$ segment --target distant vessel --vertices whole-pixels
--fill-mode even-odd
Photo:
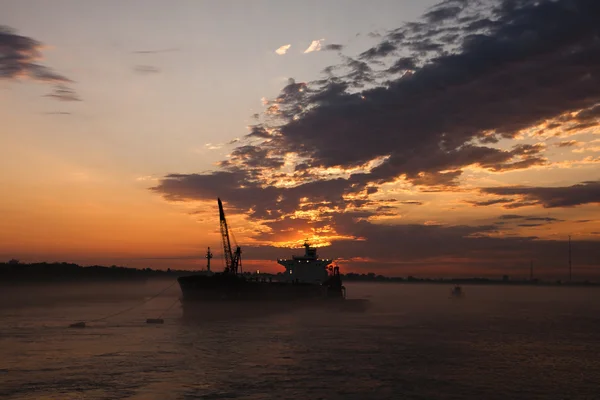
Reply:
[[[346,292],[337,266],[331,267],[332,259],[319,259],[315,248],[310,246],[309,242],[304,243],[305,252],[304,256],[294,256],[290,259],[279,259],[278,263],[287,269],[282,279],[272,280],[259,276],[248,276],[241,273],[241,248],[235,243],[235,252],[232,248],[229,232],[221,199],[218,199],[221,232],[226,266],[222,272],[210,272],[179,277],[178,282],[182,292],[182,304],[186,305],[221,306],[234,303],[236,308],[243,304],[253,304],[262,303],[261,307],[268,303],[284,307],[295,305],[322,304],[332,304],[345,299]],[[209,251],[206,257],[209,263],[212,256]]]
[[[451,297],[457,298],[461,298],[465,296],[463,289],[460,287],[462,286],[455,286],[451,291]]]

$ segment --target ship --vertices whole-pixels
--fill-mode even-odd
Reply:
[[[234,310],[240,311],[245,310],[250,306],[256,310],[283,310],[298,306],[347,305],[351,303],[356,306],[356,299],[352,302],[346,300],[346,289],[343,285],[338,265],[333,267],[333,259],[319,259],[316,247],[312,247],[307,240],[304,244],[305,253],[301,256],[293,256],[289,259],[278,259],[277,263],[285,267],[285,272],[275,279],[255,274],[242,273],[242,248],[231,240],[222,201],[218,197],[219,218],[225,264],[223,271],[217,272],[210,271],[210,259],[213,257],[209,247],[206,257],[208,261],[207,271],[177,278],[182,293],[181,302],[185,309],[190,307],[203,309]]]

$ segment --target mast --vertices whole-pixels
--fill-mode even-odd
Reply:
[[[569,247],[568,251],[569,259],[569,281],[572,281],[572,267],[571,250],[571,237],[569,234]]]
[[[210,272],[210,261],[213,257],[213,255],[210,250],[210,248],[209,246],[206,254],[205,257],[207,260],[207,271]]]
[[[531,260],[530,263],[530,281],[533,281],[533,260]]]

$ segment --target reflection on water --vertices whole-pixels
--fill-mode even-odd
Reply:
[[[88,288],[43,287],[2,290],[0,312],[0,397],[4,399],[222,399],[229,398],[262,399],[472,398],[476,399],[595,398],[600,376],[600,345],[596,336],[600,329],[600,289],[540,287],[464,286],[466,298],[448,299],[449,285],[347,284],[349,297],[369,298],[374,306],[366,313],[334,313],[323,311],[292,311],[234,320],[204,321],[202,317],[182,319],[179,304],[164,314],[165,325],[145,324],[146,318],[156,318],[180,295],[176,286],[143,306],[109,320],[97,322],[84,329],[67,329],[70,323],[102,317],[128,307],[160,291],[169,283],[159,282],[143,285],[119,285]]]

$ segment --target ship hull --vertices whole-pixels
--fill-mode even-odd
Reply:
[[[181,289],[183,302],[227,302],[231,301],[254,302],[293,302],[322,299],[342,298],[342,291],[327,285],[307,283],[281,282],[274,282],[263,280],[250,280],[237,276],[229,276],[225,274],[215,274],[210,276],[195,275],[177,278]]]
[[[180,278],[178,280],[182,293],[181,302],[185,317],[209,319],[253,317],[307,308],[330,309],[344,311],[360,311],[364,305],[360,305],[354,300],[345,300],[341,285],[326,285],[307,283],[277,282],[250,280],[234,275],[216,274],[211,276],[194,275]]]

